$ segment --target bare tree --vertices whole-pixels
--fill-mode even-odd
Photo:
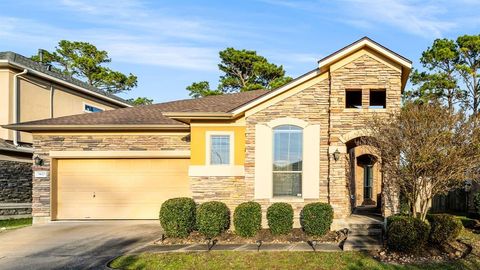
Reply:
[[[411,209],[412,215],[416,215],[424,221],[432,199],[435,195],[444,194],[453,189],[462,186],[467,179],[479,179],[474,174],[478,173],[477,169],[480,159],[480,131],[477,127],[479,120],[478,116],[467,117],[463,112],[453,112],[438,104],[420,104],[407,103],[399,113],[389,115],[388,117],[374,118],[371,124],[370,136],[362,138],[362,144],[368,145],[380,153],[382,161],[382,169],[385,176],[384,183],[384,188],[388,190],[397,190],[401,192]]]

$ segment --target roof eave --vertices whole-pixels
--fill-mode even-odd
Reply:
[[[161,114],[165,115],[164,116],[184,123],[188,124],[193,120],[230,120],[235,116],[231,113],[211,112],[166,112]]]
[[[318,63],[319,68],[324,68],[344,57],[366,46],[385,55],[387,57],[395,61],[404,67],[410,69],[412,68],[412,61],[391,50],[376,42],[367,37],[365,37],[357,41],[319,60]]]
[[[0,66],[10,66],[15,67],[21,69],[27,69],[29,74],[33,74],[40,77],[57,82],[59,84],[72,88],[76,89],[84,93],[95,97],[108,102],[127,107],[134,107],[127,102],[123,102],[119,100],[109,97],[74,84],[49,75],[33,69],[9,60],[5,59],[0,59]]]
[[[138,131],[142,130],[171,131],[187,131],[191,128],[186,125],[18,125],[12,124],[10,125],[6,125],[0,126],[4,128],[13,130],[30,132],[33,131],[120,131]]]

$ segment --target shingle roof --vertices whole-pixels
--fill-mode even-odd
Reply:
[[[88,84],[82,81],[72,77],[50,70],[44,65],[31,59],[11,51],[4,52],[0,52],[0,60],[7,60],[13,62],[31,69],[48,75],[72,84],[102,95],[116,100],[124,103],[129,104],[127,101],[115,95],[102,90]]]
[[[11,141],[3,140],[5,139],[0,139],[0,151],[11,151],[18,152],[31,153],[33,149],[31,145],[32,144],[23,143],[19,142],[19,144],[20,148],[16,147]]]
[[[10,125],[16,129],[22,130],[22,126],[57,126],[80,125],[170,125],[183,126],[188,127],[184,123],[174,120],[165,116],[164,113],[171,112],[186,112],[223,113],[227,113],[242,105],[247,103],[267,93],[267,90],[257,90],[245,92],[212,96],[196,99],[188,99],[149,105],[103,111],[105,112],[90,113],[26,122]]]

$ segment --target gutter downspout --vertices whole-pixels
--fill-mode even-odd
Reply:
[[[14,82],[13,87],[14,88],[13,95],[14,103],[13,101],[14,115],[13,122],[14,124],[18,123],[19,118],[20,114],[19,109],[19,97],[18,99],[19,93],[19,86],[18,79],[19,77],[28,73],[28,69],[24,69],[22,72],[15,74],[13,78]],[[18,142],[19,132],[15,129],[13,139],[13,143],[15,147],[18,147]]]
[[[54,116],[54,109],[53,105],[54,97],[54,89],[53,84],[50,84],[50,118],[53,118]]]

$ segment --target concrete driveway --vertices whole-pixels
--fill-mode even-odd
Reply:
[[[0,269],[103,269],[105,264],[113,258],[133,249],[144,245],[161,237],[162,232],[158,221],[86,221],[84,222],[56,222],[19,229],[0,233]]]

